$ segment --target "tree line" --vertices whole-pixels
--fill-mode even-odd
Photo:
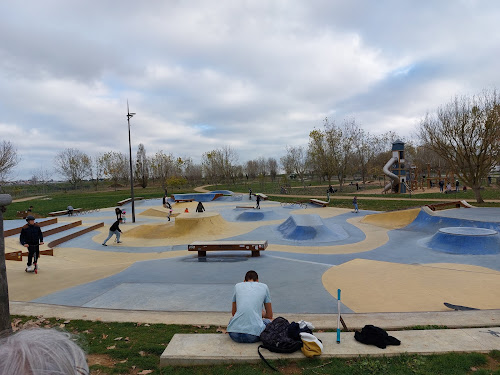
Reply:
[[[229,146],[223,146],[204,153],[199,164],[188,157],[180,157],[160,150],[148,157],[144,144],[139,144],[134,163],[134,180],[144,188],[151,182],[163,186],[176,186],[204,181],[208,183],[235,182],[243,178],[250,179],[269,177],[274,182],[280,171],[298,178],[304,185],[306,176],[314,175],[329,183],[336,179],[342,188],[349,176],[357,175],[363,183],[380,175],[382,167],[390,157],[392,142],[398,139],[405,142],[405,156],[407,170],[419,170],[421,175],[426,173],[428,167],[451,172],[474,190],[477,201],[481,202],[481,182],[500,161],[500,101],[498,93],[494,90],[471,96],[457,96],[434,112],[426,114],[417,126],[415,140],[402,138],[392,131],[377,136],[361,128],[354,118],[346,119],[339,123],[326,117],[321,127],[313,129],[309,134],[308,143],[302,146],[287,146],[284,155],[278,160],[272,157],[262,157],[239,164],[237,151]],[[111,181],[115,187],[130,178],[128,156],[120,152],[114,151],[91,156],[78,149],[68,148],[56,154],[54,162],[55,170],[76,188],[85,180],[91,180],[97,189],[104,179]],[[16,166],[19,160],[14,145],[9,141],[3,141],[0,145],[0,182]],[[50,172],[41,170],[32,179],[44,180]]]

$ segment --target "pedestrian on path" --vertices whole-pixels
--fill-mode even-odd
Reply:
[[[353,212],[357,213],[359,212],[358,207],[357,197],[355,196],[354,196],[353,200],[352,204],[353,203],[355,211]]]
[[[256,197],[256,209],[260,209],[260,202],[261,198],[259,194],[257,194]]]
[[[31,214],[26,217],[27,224],[22,227],[20,235],[20,243],[28,249],[28,259],[26,271],[33,272],[36,266],[32,265],[33,257],[35,257],[35,263],[39,256],[39,245],[44,245],[43,238],[43,234],[38,224],[35,224],[35,218]]]
[[[104,241],[102,244],[103,246],[107,246],[106,242],[114,235],[116,236],[116,241],[117,243],[121,243],[120,238],[121,231],[119,227],[119,225],[122,221],[124,219],[120,218],[110,227],[108,236]]]

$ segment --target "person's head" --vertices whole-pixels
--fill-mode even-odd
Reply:
[[[118,218],[118,222],[121,223],[122,223],[123,219],[124,218],[119,217],[121,218]]]
[[[29,225],[33,225],[35,220],[35,217],[31,215],[29,215],[26,217],[26,221],[27,221]]]
[[[251,270],[246,273],[244,281],[254,281],[254,282],[258,281],[258,275],[256,271]]]
[[[84,351],[76,344],[69,333],[58,331],[54,329],[47,329],[38,328],[22,330],[12,335],[0,340],[0,374],[19,375],[40,375],[44,374],[85,375],[89,374],[89,371]]]

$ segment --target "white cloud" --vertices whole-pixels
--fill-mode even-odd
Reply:
[[[430,4],[401,2],[396,0],[335,2],[327,0],[262,2],[241,0],[145,2],[126,0],[117,3],[54,0],[19,2],[8,0],[0,3],[0,107],[2,115],[0,137],[14,142],[23,158],[17,173],[28,178],[34,165],[50,165],[56,153],[67,147],[76,147],[90,154],[108,151],[128,152],[126,101],[137,115],[131,119],[133,146],[143,142],[149,154],[161,150],[197,160],[205,152],[223,145],[231,145],[240,155],[240,162],[261,156],[282,156],[286,145],[306,144],[310,129],[321,127],[325,116],[340,121],[345,117],[353,117],[367,130],[376,133],[391,129],[408,136],[421,116],[450,100],[456,94],[472,94],[498,85],[497,62],[500,56],[500,35],[497,31],[500,8],[495,1],[443,1]]]

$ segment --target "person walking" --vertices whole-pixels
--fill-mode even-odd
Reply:
[[[165,209],[166,207],[168,211],[167,219],[168,217],[168,221],[171,221],[171,217],[173,210],[171,205],[169,201],[168,203],[168,200],[167,200],[164,205]]]
[[[252,190],[253,189],[249,188],[249,200],[253,199],[252,198]]]
[[[34,256],[35,258],[35,264],[39,256],[39,245],[44,245],[43,238],[43,234],[38,224],[35,223],[35,217],[29,214],[26,218],[27,224],[22,227],[20,235],[20,243],[28,249],[28,259],[26,271],[31,272],[35,271],[35,265],[32,265]]]
[[[257,194],[256,197],[256,209],[260,209],[260,202],[261,198],[259,194]]]
[[[458,178],[455,183],[456,191],[457,192],[459,192],[459,184],[460,186]]]
[[[357,197],[355,196],[354,196],[353,200],[352,204],[353,203],[355,211],[353,212],[357,213],[359,212],[358,207]]]
[[[439,188],[441,193],[445,192],[444,191],[444,181],[441,179],[439,182]]]
[[[120,218],[118,220],[114,222],[112,226],[110,227],[108,237],[104,240],[102,244],[103,246],[107,246],[106,242],[114,235],[116,236],[116,241],[117,243],[121,243],[120,238],[121,231],[119,227],[119,225],[122,221],[124,219]]]

